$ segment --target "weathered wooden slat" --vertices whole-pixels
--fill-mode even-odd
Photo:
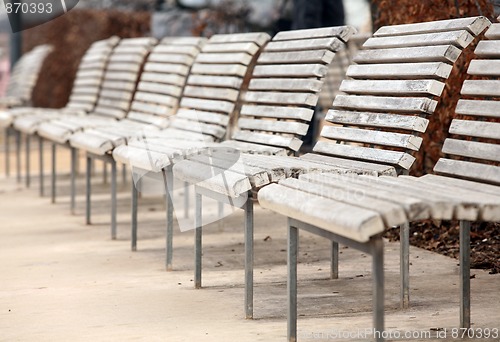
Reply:
[[[135,82],[137,79],[137,73],[121,72],[115,72],[107,71],[104,77],[108,80],[123,81],[127,82],[128,81]]]
[[[294,119],[308,121],[313,117],[314,110],[309,108],[303,108],[276,106],[254,105],[243,105],[241,110],[240,115],[245,116],[266,117],[280,119]]]
[[[239,89],[243,81],[242,78],[233,76],[217,76],[195,75],[191,75],[188,77],[187,84],[193,85],[221,87]]]
[[[162,83],[173,84],[181,87],[183,86],[185,81],[185,77],[180,75],[172,74],[164,74],[152,72],[143,72],[141,75],[141,81],[145,81],[158,83]]]
[[[349,26],[339,26],[337,27],[332,27],[317,29],[318,28],[310,29],[305,29],[288,31],[284,31],[277,33],[273,39],[273,41],[285,41],[290,40],[309,39],[331,37],[337,37],[346,42],[356,31],[353,27]]]
[[[414,95],[427,94],[436,96],[440,96],[444,88],[445,84],[435,80],[343,80],[339,90],[349,94],[370,94],[393,95],[399,95],[403,94],[408,95]]]
[[[369,38],[363,45],[363,47],[372,49],[385,48],[394,48],[420,46],[445,45],[454,45],[461,48],[465,48],[473,41],[474,37],[466,30],[460,30],[456,31],[449,31],[433,33],[417,34],[401,36],[386,36]]]
[[[208,135],[212,135],[218,139],[222,139],[226,132],[226,128],[216,125],[200,122],[198,121],[186,120],[182,118],[176,118],[171,121],[170,127],[188,131],[195,132]]]
[[[443,62],[427,62],[425,63],[414,63],[410,64],[406,63],[369,64],[349,65],[346,75],[353,78],[393,79],[441,79],[449,77],[453,66]]]
[[[95,109],[93,112],[94,113],[99,115],[110,116],[114,118],[120,119],[125,117],[127,108],[126,109],[116,108],[109,107],[103,106],[99,104]]]
[[[216,44],[211,41],[210,43],[205,45],[202,49],[203,53],[211,52],[218,53],[234,53],[245,52],[248,54],[253,55],[259,50],[259,46],[253,42],[233,43]]]
[[[102,83],[101,88],[104,89],[123,90],[121,91],[133,92],[135,88],[135,83],[133,82],[121,81],[108,80],[104,80]]]
[[[484,100],[469,100],[459,99],[456,109],[457,114],[465,115],[478,116],[492,117],[496,117],[500,118],[500,101]]]
[[[298,151],[298,150],[302,144],[302,141],[294,137],[288,137],[280,135],[275,135],[263,133],[250,132],[246,131],[237,131],[233,136],[234,140],[244,141],[274,146],[287,148],[294,151]]]
[[[332,106],[335,108],[346,108],[360,110],[391,112],[404,113],[424,113],[431,114],[434,112],[437,105],[437,101],[428,98],[408,97],[410,98],[396,97],[368,96],[337,95]]]
[[[404,148],[416,151],[418,151],[422,142],[422,138],[409,134],[405,134],[389,132],[344,127],[330,126],[324,126],[320,135],[325,138],[343,141],[364,143],[367,144],[371,144]]]
[[[235,104],[231,102],[224,101],[218,100],[200,99],[185,97],[183,97],[181,101],[181,106],[187,108],[205,110],[224,113],[228,114],[232,112],[234,109]]]
[[[108,63],[107,68],[107,73],[110,72],[121,72],[136,73],[140,70],[141,66],[140,64],[126,63]]]
[[[482,122],[478,121],[464,120],[454,119],[451,124],[449,129],[449,133],[458,135],[474,137],[493,139],[500,139],[500,122]]]
[[[477,56],[484,58],[499,58],[500,56],[500,40],[483,40],[478,43],[478,44],[474,52]]]
[[[238,76],[242,77],[245,76],[247,68],[240,64],[199,64],[195,63],[191,69],[191,73],[200,74],[212,75],[233,76]]]
[[[304,105],[315,106],[318,100],[319,95],[314,93],[301,93],[271,92],[272,91],[265,92],[249,91],[243,96],[247,102],[264,103],[270,104],[293,105]]]
[[[490,25],[490,22],[484,17],[470,17],[472,18],[453,19],[429,22],[397,25],[385,26],[377,30],[374,34],[374,36],[390,36],[403,35],[416,34],[451,31],[466,29],[474,35],[477,35]]]
[[[495,195],[498,196],[498,187],[493,185],[487,184],[466,180],[450,177],[432,174],[427,174],[420,177],[419,178],[420,181],[431,184],[441,184],[458,188],[462,188],[468,190],[475,191],[491,195]]]
[[[354,58],[353,60],[357,63],[361,64],[372,63],[409,63],[432,62],[443,62],[454,63],[458,58],[461,52],[460,48],[450,45],[438,45],[436,46],[415,47],[405,48],[396,48],[372,50],[360,50]]]
[[[368,174],[376,176],[386,175],[391,176],[395,176],[397,175],[396,171],[393,166],[386,165],[349,159],[333,157],[334,156],[323,155],[316,153],[308,153],[299,157],[300,160],[304,160],[327,165],[332,169],[342,169],[360,171],[365,174]]]
[[[239,95],[239,91],[232,89],[228,89],[211,87],[187,86],[185,86],[183,95],[192,97],[212,99],[216,99],[234,102],[236,101]]]
[[[143,56],[135,54],[115,54],[111,56],[110,55],[109,62],[127,63],[140,64],[141,64],[143,60]],[[106,58],[100,58],[99,61],[101,61],[106,62]]]
[[[309,125],[304,123],[283,121],[267,120],[240,118],[238,121],[238,126],[240,129],[253,130],[293,134],[304,135],[308,132]]]
[[[163,116],[167,116],[173,113],[171,113],[172,109],[169,107],[155,104],[139,102],[140,101],[134,101],[131,106],[131,109],[136,111],[149,113],[158,115]]]
[[[317,64],[293,64],[291,65],[281,64],[279,65],[260,65],[256,66],[253,72],[253,77],[321,77],[319,78],[326,76],[328,69],[325,65]]]
[[[274,52],[283,51],[295,51],[314,50],[325,49],[335,51],[339,50],[344,44],[342,41],[337,38],[317,38],[315,39],[300,40],[280,41],[274,41],[269,42],[266,46],[266,51]]]
[[[174,85],[166,84],[162,84],[145,81],[141,81],[138,85],[138,91],[155,93],[173,96],[175,97],[179,97],[180,96],[182,92],[182,88],[178,86]]]
[[[379,113],[346,111],[331,109],[326,116],[327,121],[338,124],[363,126],[400,129],[424,133],[429,123],[429,120],[417,116]]]
[[[162,94],[158,94],[141,92],[137,92],[135,95],[134,100],[136,101],[140,101],[148,103],[153,103],[157,104],[164,105],[171,107],[177,106],[178,102],[178,98]]]
[[[469,75],[490,76],[500,76],[500,60],[481,60],[475,59],[470,62],[467,72]]]
[[[204,111],[197,110],[179,109],[176,115],[176,117],[190,120],[203,122],[210,123],[222,126],[226,126],[229,122],[229,116],[227,115],[215,113]]]
[[[377,163],[381,163],[398,166],[408,170],[416,159],[414,157],[404,152],[377,149],[359,146],[338,144],[322,141],[318,141],[314,148],[314,152],[353,159],[368,161]]]
[[[149,124],[154,125],[161,128],[167,127],[169,121],[167,118],[160,116],[147,113],[143,113],[134,111],[130,111],[127,116],[128,119],[133,120],[137,122],[145,123]]]
[[[269,34],[258,32],[252,33],[230,34],[219,34],[213,35],[210,39],[210,43],[226,43],[247,42],[253,42],[260,46],[264,45],[270,38]]]
[[[440,158],[434,168],[434,172],[441,174],[453,176],[453,177],[464,178],[480,181],[493,184],[500,185],[500,167],[492,165],[483,164],[465,161]]]
[[[132,94],[133,93],[120,90],[108,89],[102,89],[100,93],[100,97],[104,99],[113,101],[114,100],[123,100],[130,101],[132,98]]]
[[[96,109],[97,111],[97,107],[104,107],[112,109],[113,108],[119,109],[121,111],[127,111],[130,105],[130,101],[129,99],[123,100],[119,100],[115,99],[105,98],[101,96],[98,101],[98,103]]]
[[[157,54],[157,53],[166,54],[174,53],[179,54],[184,54],[189,55],[194,57],[195,56],[199,53],[199,49],[197,47],[193,46],[183,46],[163,45],[159,45],[154,48],[154,53]]]
[[[188,65],[188,66],[192,64],[194,60],[194,58],[189,55],[185,54],[168,54],[152,53],[148,58],[148,62],[162,63],[166,63],[179,64]]]
[[[493,23],[486,32],[485,35],[486,38],[491,39],[496,39],[496,40],[500,39],[500,24],[496,23]]]
[[[250,81],[249,88],[251,90],[259,90],[282,91],[301,91],[316,92],[320,92],[323,84],[320,80],[314,79],[301,79],[279,78],[261,79],[255,78]]]
[[[262,52],[258,59],[258,64],[307,64],[311,63],[320,64],[330,64],[333,60],[335,53],[329,50],[314,50],[310,51],[298,51],[291,54],[287,52]]]
[[[465,80],[461,90],[461,95],[484,96],[500,96],[500,80]]]
[[[471,157],[471,158],[488,160],[500,162],[500,145],[480,142],[459,140],[450,138],[445,140],[442,150],[443,153],[466,157]]]
[[[144,68],[145,71],[161,73],[172,73],[182,75],[184,76],[188,74],[189,70],[189,67],[185,65],[177,64],[171,64],[157,63],[147,62]]]
[[[216,64],[227,63],[237,63],[245,65],[249,65],[252,59],[252,55],[242,52],[237,53],[202,53],[197,56],[196,61],[198,63]]]

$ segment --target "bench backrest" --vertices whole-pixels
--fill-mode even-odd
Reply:
[[[165,38],[152,50],[144,67],[131,108],[127,118],[133,120],[146,123],[153,124],[160,127],[166,127],[169,121],[169,116],[176,113],[179,105],[179,100],[189,72],[192,65],[201,48],[206,42],[206,38],[192,37],[187,37],[183,38]]]
[[[355,64],[348,68],[347,75],[351,79],[343,80],[340,90],[347,95],[338,95],[326,117],[326,121],[335,125],[326,124],[321,134],[325,141],[318,141],[314,148],[316,153],[332,156],[394,166],[399,172],[409,169],[415,160],[411,153],[419,150],[423,140],[419,135],[426,130],[428,123],[426,116],[431,115],[435,110],[453,66],[464,48],[468,46],[490,23],[485,17],[475,17],[422,23],[390,26],[383,27],[376,31],[354,58]]]
[[[14,66],[7,87],[6,96],[18,98],[24,103],[30,102],[33,90],[36,84],[42,67],[46,57],[52,52],[53,48],[51,45],[39,45],[23,55]]]
[[[76,110],[81,110],[87,112],[91,111],[95,106],[103,79],[104,74],[108,61],[113,49],[118,43],[120,39],[114,36],[107,39],[95,42],[91,45],[85,53],[80,62],[73,85],[68,104],[66,106],[67,109]]]
[[[307,133],[319,96],[329,65],[333,60],[335,52],[345,47],[345,44],[354,33],[355,29],[349,26],[279,32],[265,47],[258,59],[247,91],[243,98],[244,102],[237,125],[237,129],[231,138],[235,140],[285,148],[290,151],[298,151],[302,143],[301,138]]]
[[[156,42],[155,38],[130,38],[126,39],[122,39],[114,49],[109,59],[104,76],[96,107],[93,111],[94,114],[121,119],[125,117],[129,110],[140,72],[141,72],[145,59]]]
[[[489,39],[480,41],[475,51],[477,58],[471,61],[468,71],[469,75],[478,76],[464,82],[461,92],[462,97],[459,101],[456,108],[456,118],[452,121],[449,131],[450,137],[445,140],[442,151],[448,156],[439,160],[433,169],[436,173],[459,178],[463,178],[500,185],[500,24],[493,24],[484,35]]]
[[[234,116],[238,109],[237,104],[242,86],[249,73],[249,69],[255,62],[255,57],[263,45],[267,43],[270,38],[267,33],[243,33],[239,34],[222,34],[212,36],[204,46],[201,53],[197,56],[193,65],[182,96],[179,110],[171,123],[171,127],[178,129],[199,133],[202,139],[217,140],[223,139],[226,135],[231,116]]]

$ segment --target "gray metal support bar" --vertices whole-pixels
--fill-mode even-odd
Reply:
[[[372,238],[370,244],[371,248],[372,260],[373,288],[373,296],[374,328],[377,335],[376,337],[376,341],[384,341],[383,335],[384,329],[384,258],[383,241],[381,236]]]
[[[70,210],[72,215],[76,214],[75,213],[75,207],[76,185],[77,163],[77,151],[74,147],[70,149],[71,155],[71,173],[70,178],[71,176],[70,183]]]
[[[292,226],[289,219],[288,232],[288,241],[287,246],[288,253],[287,257],[288,261],[287,264],[288,268],[287,273],[288,274],[287,281],[287,296],[288,300],[287,307],[287,340],[290,342],[295,342],[297,339],[297,266],[298,244],[298,229]]]
[[[470,313],[470,233],[471,221],[460,221],[460,285],[460,328],[470,328],[471,324]]]
[[[330,278],[333,279],[338,279],[339,277],[339,245],[336,241],[331,241],[331,263]]]
[[[138,200],[138,191],[133,181],[132,180],[131,187],[131,193],[132,191],[131,198],[131,247],[132,251],[136,251],[137,249],[137,222]]]
[[[408,222],[400,226],[400,305],[403,310],[409,308],[410,297],[409,280],[410,265],[409,256],[409,239],[410,229]]]
[[[117,166],[115,160],[111,159],[110,161],[111,165],[111,239],[114,240],[117,238]]]
[[[201,288],[202,264],[202,195],[196,193],[195,196],[195,288],[197,289]]]
[[[172,190],[174,185],[173,182],[173,174],[172,167],[170,166],[165,170],[163,170],[163,177],[165,188],[166,212],[167,225],[166,230],[166,271],[172,271],[173,267],[172,258],[173,260],[173,192]]]
[[[54,143],[52,143],[51,150],[51,203],[55,203],[56,201],[56,159],[57,145]]]
[[[21,181],[21,134],[19,131],[15,131],[16,147],[16,172],[17,182],[20,183]]]
[[[40,198],[44,196],[44,146],[43,139],[40,135],[39,138],[39,178],[39,192]]]
[[[253,199],[251,192],[249,192],[247,201],[245,205],[245,225],[244,230],[245,240],[245,315],[246,319],[253,319],[253,277],[254,255],[254,224],[253,220],[254,216]]]
[[[92,163],[92,159],[88,154],[86,157],[86,176],[85,174],[86,180],[86,224],[89,225],[91,224],[91,183]]]
[[[26,153],[25,158],[25,171],[26,169],[25,176],[25,184],[28,189],[30,186],[31,181],[30,172],[30,136],[28,133],[26,136],[26,144],[25,149]]]
[[[188,219],[189,217],[189,205],[190,201],[189,196],[190,198],[189,187],[189,182],[184,182],[184,218]]]

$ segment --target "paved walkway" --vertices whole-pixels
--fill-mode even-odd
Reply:
[[[164,272],[164,212],[162,202],[152,198],[142,198],[139,215],[139,251],[130,252],[129,231],[129,185],[122,186],[119,196],[118,241],[109,240],[109,218],[107,186],[101,185],[101,179],[95,179],[94,213],[92,226],[83,225],[83,197],[79,196],[76,216],[69,215],[68,178],[61,176],[58,203],[51,205],[48,199],[38,197],[37,180],[33,181],[33,189],[17,186],[14,179],[0,178],[0,341],[253,341],[284,341],[286,337],[286,242],[285,218],[256,208],[255,293],[255,320],[248,321],[243,318],[243,217],[240,211],[226,218],[222,225],[212,224],[204,229],[204,289],[193,290],[193,231],[182,233],[176,229],[173,272]],[[301,232],[299,276],[299,341],[359,341],[371,324],[371,291],[370,258],[352,249],[342,249],[340,268],[341,280],[328,280],[328,264],[329,242]],[[403,312],[398,309],[399,277],[399,244],[386,243],[386,326],[388,331],[437,335],[458,325],[458,269],[456,260],[415,248],[411,250],[411,282],[412,308]],[[490,275],[483,271],[472,270],[472,318],[475,328],[500,328],[500,275]],[[332,338],[340,332],[349,333],[353,338]],[[206,212],[215,212],[215,206],[208,206]]]

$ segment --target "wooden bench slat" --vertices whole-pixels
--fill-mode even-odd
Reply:
[[[187,84],[191,85],[206,86],[213,86],[238,89],[241,87],[243,81],[242,78],[233,76],[218,76],[196,75],[192,75],[192,74],[188,77]]]
[[[256,105],[252,105],[244,104],[241,110],[240,115],[245,116],[266,117],[280,119],[294,119],[308,121],[313,117],[314,110],[309,108],[304,108],[276,106]]]
[[[100,93],[100,97],[104,99],[112,101],[117,100],[124,100],[128,101],[132,99],[133,93],[120,90],[108,89],[102,89]]]
[[[117,99],[107,98],[100,96],[102,97],[99,97],[96,109],[97,112],[97,107],[104,107],[112,109],[115,108],[120,110],[120,112],[125,111],[127,111],[130,105],[130,101],[129,99],[123,100]]]
[[[192,98],[186,97],[181,98],[181,106],[187,108],[205,110],[209,111],[220,112],[228,114],[232,112],[234,109],[235,104],[231,102],[223,101],[219,100],[201,99]]]
[[[181,75],[185,76],[187,75],[189,71],[189,67],[185,65],[177,64],[165,64],[161,63],[147,62],[144,68],[145,71],[160,73],[172,73]]]
[[[139,72],[141,65],[137,64],[127,63],[108,63],[106,71],[106,73],[111,72],[118,72],[131,73],[135,74]]]
[[[450,31],[431,33],[407,35],[403,36],[390,36],[372,37],[367,40],[363,45],[364,48],[370,48],[374,49],[383,48],[394,48],[420,46],[443,45],[454,45],[458,47],[465,48],[473,41],[474,37],[466,30],[461,30],[457,31]]]
[[[301,40],[279,41],[272,41],[267,44],[265,48],[267,52],[290,51],[304,51],[325,49],[335,51],[339,50],[344,44],[342,41],[337,38],[316,38],[314,39]]]
[[[137,64],[141,64],[143,60],[143,56],[135,54],[113,54],[115,55],[111,55],[107,62],[129,63]],[[100,58],[99,61],[106,62],[106,58]]]
[[[267,52],[265,51],[260,54],[258,60],[258,64],[307,64],[311,63],[322,64],[330,64],[333,60],[335,53],[329,50],[313,50],[309,51],[298,51],[292,54],[285,52]]]
[[[166,84],[162,84],[145,81],[140,81],[137,88],[139,92],[140,91],[145,92],[149,92],[161,94],[168,95],[176,97],[180,97],[182,92],[182,88],[176,85]]]
[[[134,101],[140,101],[148,103],[152,103],[169,106],[172,107],[177,106],[179,100],[177,97],[173,97],[168,95],[161,94],[157,94],[141,92],[136,92],[134,99]]]
[[[325,138],[350,142],[357,142],[367,144],[372,144],[384,146],[389,146],[409,149],[411,150],[418,151],[422,143],[422,138],[409,134],[396,133],[363,129],[355,128],[332,126],[324,126],[320,135]]]
[[[400,129],[424,133],[425,132],[429,122],[427,119],[411,115],[404,115],[380,113],[366,112],[356,112],[331,109],[327,114],[325,120],[337,124],[352,125],[373,127],[388,128]]]
[[[442,150],[442,152],[453,155],[487,160],[500,162],[500,145],[480,142],[459,140],[455,139],[449,138],[445,140]]]
[[[315,106],[319,98],[318,94],[312,93],[296,93],[274,92],[269,91],[265,92],[249,91],[244,95],[244,99],[248,102],[263,103],[271,104],[292,105],[304,105]]]
[[[434,79],[439,79],[448,78],[452,70],[452,66],[443,62],[428,62],[424,63],[415,63],[411,64],[405,63],[369,64],[349,65],[346,75],[353,78],[393,79],[423,79],[427,78]]]
[[[444,176],[432,174],[427,174],[420,177],[419,178],[421,181],[432,184],[441,184],[449,186],[453,186],[464,189],[469,190],[483,192],[490,195],[498,195],[498,189],[496,186],[472,181],[455,178]]]
[[[499,58],[500,56],[500,40],[494,41],[496,40],[483,40],[478,43],[478,44],[474,52],[477,56],[484,58]]]
[[[294,137],[288,137],[280,135],[243,131],[236,131],[232,138],[236,140],[249,142],[286,148],[297,152],[302,144],[301,140]]]
[[[227,63],[237,63],[245,65],[249,65],[252,59],[252,55],[242,52],[237,53],[202,53],[197,56],[196,61],[198,63],[216,64]]]
[[[466,115],[476,116],[495,117],[500,118],[500,101],[486,100],[470,100],[460,99],[457,104],[456,111],[457,114]]]
[[[445,85],[444,83],[434,80],[344,80],[341,84],[340,91],[350,94],[361,94],[402,95],[414,95],[427,94],[437,96],[441,95]]]
[[[453,177],[464,178],[500,185],[500,167],[492,165],[483,164],[465,161],[440,158],[434,168],[434,172],[441,174],[448,175]]]
[[[360,50],[353,59],[357,63],[361,64],[372,63],[409,63],[432,62],[441,62],[454,63],[458,58],[461,52],[460,48],[450,45],[440,45],[436,46],[415,47],[403,48],[396,48],[372,50]]]
[[[408,170],[416,159],[414,157],[404,152],[376,149],[367,147],[350,145],[339,144],[322,141],[318,141],[314,147],[314,152],[347,158],[386,164],[398,166]]]
[[[255,67],[253,73],[253,77],[319,77],[321,78],[326,76],[328,69],[326,66],[319,64],[293,64],[291,65],[281,64],[279,65],[259,65]]]
[[[196,47],[194,46],[183,46],[163,45],[159,45],[154,48],[154,53],[157,54],[171,54],[169,53],[178,54],[183,54],[188,55],[194,57],[198,54],[200,50]]]
[[[171,112],[171,108],[170,108],[166,106],[148,103],[138,102],[140,101],[134,101],[131,106],[131,109],[137,111],[142,112],[149,113],[161,116],[167,116],[172,113]]]
[[[308,132],[309,125],[304,123],[296,122],[279,121],[269,120],[254,119],[240,118],[238,121],[238,128],[246,130],[255,130],[272,132],[304,135]]]
[[[108,107],[98,104],[98,106],[94,109],[93,113],[100,115],[106,116],[110,116],[117,119],[121,119],[125,117],[127,109],[116,108]]]
[[[323,155],[315,153],[308,153],[299,157],[300,160],[304,160],[316,163],[324,164],[329,166],[333,168],[351,170],[358,170],[364,173],[377,176],[384,175],[393,176],[397,175],[395,168],[391,166],[363,161],[341,158],[331,156],[327,155]]]
[[[483,96],[500,96],[500,80],[465,80],[462,87],[461,92],[462,95]]]
[[[209,123],[210,123],[222,126],[226,126],[229,122],[229,116],[227,115],[198,110],[181,109],[180,108],[176,114],[176,117],[181,118]]]
[[[134,111],[130,111],[127,116],[127,118],[134,121],[135,122],[140,122],[149,124],[157,126],[162,128],[167,126],[169,121],[168,119],[162,116],[154,115],[155,114],[143,113]]]
[[[211,52],[228,53],[241,52],[245,52],[251,55],[253,55],[259,50],[259,46],[252,42],[234,43],[214,44],[211,40],[210,43],[205,45],[202,49],[203,53]]]
[[[319,28],[310,29],[306,29],[287,31],[282,31],[278,33],[274,36],[273,41],[297,40],[300,39],[309,39],[331,37],[337,37],[346,42],[356,31],[353,27],[347,26],[340,26],[338,27],[330,27],[318,29]]]
[[[106,80],[125,81],[135,82],[137,79],[137,73],[123,72],[115,72],[107,71],[104,76]]]
[[[171,127],[187,131],[196,132],[208,135],[211,135],[219,139],[223,138],[226,132],[225,127],[220,127],[222,126],[210,124],[197,121],[188,120],[181,118],[175,118],[171,123],[170,127]]]
[[[458,135],[474,137],[483,138],[496,139],[500,139],[500,122],[482,122],[478,121],[464,120],[454,119],[451,124],[449,129],[449,133]]]
[[[260,46],[264,45],[268,41],[270,40],[270,36],[266,33],[256,32],[251,33],[229,34],[218,34],[214,35],[210,38],[210,42],[215,43],[225,43],[246,42],[253,42]]]
[[[500,60],[479,60],[475,59],[470,62],[467,72],[469,75],[488,76],[500,76]]]
[[[432,114],[435,110],[437,105],[437,101],[428,98],[408,97],[393,97],[350,95],[337,95],[333,103],[333,108],[346,108],[358,110],[378,111],[402,113],[423,113]]]
[[[183,87],[182,86],[184,85],[185,77],[180,75],[172,74],[160,74],[152,72],[143,72],[141,75],[141,81],[145,81],[159,83],[171,84],[179,86]]]
[[[477,35],[490,25],[490,22],[484,17],[470,17],[472,18],[453,19],[429,22],[397,25],[385,26],[377,30],[374,34],[374,36],[389,36],[438,32],[461,30],[466,29],[474,35]]]
[[[493,39],[497,40],[500,39],[500,24],[498,23],[493,23],[486,32],[485,35],[486,38],[493,40]]]
[[[240,92],[234,89],[229,89],[209,87],[189,86],[184,87],[184,96],[187,96],[200,98],[215,99],[225,100],[227,101],[236,102]]]
[[[151,53],[148,57],[148,62],[163,63],[180,64],[189,66],[194,62],[194,58],[189,55],[185,54],[159,54]]]
[[[301,91],[316,92],[320,92],[323,84],[320,80],[314,79],[299,79],[281,78],[277,78],[261,79],[255,78],[250,81],[249,88],[251,90],[259,90],[282,91]]]
[[[123,82],[111,80],[104,80],[102,83],[101,88],[104,89],[119,90],[129,92],[133,92],[135,88],[135,83],[133,82]]]
[[[233,76],[238,76],[242,77],[245,76],[247,68],[240,64],[195,64],[191,67],[191,73],[200,74],[212,75]]]
[[[161,40],[161,41],[159,45],[172,45],[176,46],[177,45],[192,46],[201,47],[206,44],[207,40],[206,38],[200,37],[166,37]]]

